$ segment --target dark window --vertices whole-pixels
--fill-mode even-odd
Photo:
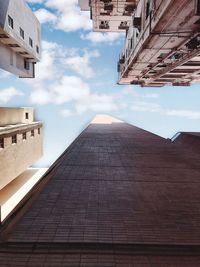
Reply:
[[[39,46],[36,46],[36,51],[39,55],[40,49],[39,51]]]
[[[24,62],[24,69],[29,70],[30,70],[30,62],[25,59]]]
[[[146,5],[146,20],[149,16],[150,12],[150,2],[148,1]]]
[[[26,140],[27,139],[27,135],[25,131],[23,134],[23,140]]]
[[[29,39],[29,44],[32,48],[33,46],[33,41],[30,37]]]
[[[29,113],[27,111],[25,114],[25,118],[28,119],[29,119]]]
[[[34,130],[31,130],[31,135],[33,138],[34,134]]]
[[[12,138],[12,144],[16,144],[17,142],[17,135],[13,135]]]
[[[199,16],[200,14],[200,0],[196,0],[197,2],[196,15]]]
[[[41,130],[40,132],[40,128],[38,128],[38,133],[40,136]]]
[[[20,30],[20,35],[24,40],[24,31],[21,27]]]
[[[4,148],[4,138],[0,138],[0,148]]]
[[[8,15],[8,24],[13,30],[14,26],[14,25],[12,17]]]

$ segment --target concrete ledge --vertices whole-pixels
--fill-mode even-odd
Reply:
[[[6,218],[13,210],[26,195],[33,187],[36,183],[40,180],[47,170],[47,168],[36,169],[34,168],[29,168],[0,191],[0,222],[3,222]]]

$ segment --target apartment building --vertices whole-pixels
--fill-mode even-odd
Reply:
[[[107,0],[80,0],[80,5],[83,10],[90,10],[93,23],[93,29],[96,31],[125,31],[125,44],[119,56],[119,60],[117,65],[118,75],[118,84],[130,84],[151,87],[161,87],[165,85],[182,86],[189,86],[200,81],[200,1],[198,0],[166,0],[147,0],[131,1],[127,0],[123,1]],[[123,21],[123,15],[116,25],[112,21],[118,20],[116,10],[121,10],[121,14],[129,16]],[[108,14],[104,17],[102,17],[103,12]]]
[[[43,141],[42,124],[34,120],[34,112],[32,108],[0,108],[0,210],[0,218],[2,222],[32,187],[41,177],[45,170],[46,169],[27,169],[42,157],[42,145]]]
[[[41,31],[39,22],[25,1],[26,0],[0,0],[0,68],[1,68],[9,72],[22,78],[35,78],[35,64],[40,60],[41,54],[41,37],[40,35]]]

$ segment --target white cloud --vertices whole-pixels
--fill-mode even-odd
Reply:
[[[46,9],[40,9],[35,12],[37,16],[41,23],[46,23],[48,22],[53,23],[55,28],[58,29],[62,30],[66,32],[70,32],[80,30],[91,30],[92,28],[92,21],[90,20],[90,16],[89,12],[81,12],[80,8],[78,5],[78,0],[48,0],[44,1],[40,0],[30,0],[27,2],[34,3],[44,3]],[[54,13],[50,12],[49,9],[52,9]]]
[[[17,96],[23,96],[23,93],[19,91],[16,88],[12,87],[8,87],[10,88],[1,89],[0,92],[0,103],[6,103],[8,102],[13,98]]]
[[[91,91],[91,89],[88,84],[82,81],[79,77],[73,76],[63,76],[60,82],[55,83],[45,89],[39,88],[35,88],[30,95],[30,99],[31,103],[40,105],[51,104],[61,105],[69,103],[73,103],[75,112],[79,114],[88,111],[105,111],[103,112],[109,111],[116,110],[118,105],[114,103],[114,98],[111,96],[103,94],[97,94]],[[67,116],[72,113],[67,112]],[[65,112],[63,113],[66,117],[66,112]]]
[[[30,95],[30,101],[32,104],[43,105],[51,104],[60,105],[66,105],[69,103],[73,106],[74,112],[77,114],[88,111],[100,111],[104,112],[114,110],[118,107],[114,102],[114,97],[110,95],[98,94],[92,90],[88,83],[82,80],[79,76],[86,78],[92,77],[95,73],[90,64],[91,59],[99,56],[99,52],[96,50],[86,51],[80,51],[75,49],[67,50],[55,43],[43,42],[43,50],[42,59],[37,68],[37,76],[35,80],[23,80],[33,88]],[[65,108],[61,115],[69,116],[73,113],[66,111],[70,109]],[[72,70],[74,73],[73,75],[65,74],[68,69]]]
[[[55,14],[51,12],[46,9],[40,8],[42,9],[38,9],[35,13],[36,16],[40,22],[41,23],[49,23],[47,22],[55,23],[57,20],[57,18]]]
[[[86,78],[90,78],[94,76],[95,74],[94,70],[93,69],[90,65],[90,61],[92,58],[96,58],[100,56],[99,52],[97,51],[90,51],[92,52],[85,51],[83,55],[82,56],[78,55],[67,57],[64,62],[66,66],[70,69],[74,71],[81,76]]]
[[[200,112],[196,111],[186,110],[167,110],[165,113],[166,115],[171,116],[181,117],[191,119],[195,119],[199,120],[200,118]]]
[[[141,101],[135,101],[132,106],[131,109],[133,111],[142,112],[146,112],[157,113],[161,115],[167,116],[180,117],[190,119],[200,120],[200,112],[198,111],[186,110],[176,109],[162,108],[160,104],[156,103],[145,102]]]
[[[123,33],[118,33],[110,32],[106,33],[96,32],[90,32],[86,34],[82,34],[81,37],[83,40],[87,40],[92,42],[93,43],[112,43],[117,41],[121,38],[125,36],[124,35]]]

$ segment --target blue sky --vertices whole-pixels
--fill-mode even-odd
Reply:
[[[167,138],[171,138],[177,131],[200,131],[200,88],[198,84],[188,87],[143,88],[136,86],[127,86],[117,85],[117,60],[125,39],[122,34],[112,33],[105,34],[92,32],[92,25],[87,12],[80,12],[76,0],[36,0],[28,2],[42,24],[42,61],[36,65],[36,79],[21,79],[0,70],[0,105],[9,107],[31,106],[35,108],[36,118],[44,123],[44,156],[36,165],[45,167],[50,165],[67,147],[85,127],[95,114],[108,114]]]

